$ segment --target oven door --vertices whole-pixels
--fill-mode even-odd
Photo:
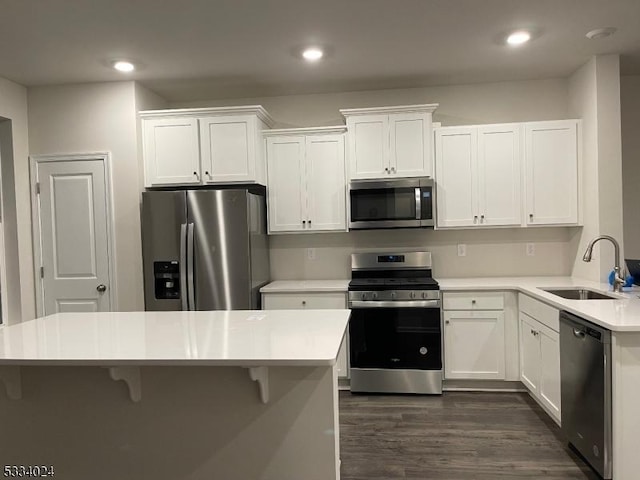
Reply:
[[[432,301],[439,306],[426,308],[409,306],[359,307],[352,305],[350,325],[350,360],[352,369],[381,369],[442,370],[442,345],[440,308],[438,301]],[[384,302],[386,304],[400,304],[405,302]],[[407,303],[429,303],[427,302],[406,302]],[[377,302],[366,302],[372,304]]]
[[[434,201],[434,194],[433,179],[408,179],[385,181],[360,180],[350,182],[350,210],[349,229],[357,229],[424,227],[434,225],[433,209]]]

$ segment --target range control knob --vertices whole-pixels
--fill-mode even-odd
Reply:
[[[364,293],[361,293],[361,298],[363,301],[366,300],[366,293],[362,292]]]
[[[415,299],[416,293],[413,291],[410,292],[410,297],[411,299]]]
[[[376,292],[373,292],[372,297],[374,300],[378,298],[378,296]]]
[[[422,293],[422,298],[425,299],[427,298],[427,293],[428,292],[424,291]]]
[[[396,293],[397,292],[393,291],[391,293],[391,299],[395,299],[396,297]]]

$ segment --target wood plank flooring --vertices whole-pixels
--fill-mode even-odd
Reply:
[[[578,479],[595,480],[599,478],[561,441],[559,427],[524,393],[488,393],[446,392],[443,396],[355,395],[342,391],[340,395],[340,420],[341,476],[343,480],[398,480],[403,479],[480,480],[535,479],[553,480]]]

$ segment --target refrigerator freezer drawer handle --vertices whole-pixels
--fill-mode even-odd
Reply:
[[[186,253],[187,243],[187,223],[181,224],[180,231],[180,265],[179,269],[180,281],[180,287],[181,309],[184,311],[188,310],[187,291],[187,257]]]
[[[189,222],[187,233],[187,265],[188,287],[188,299],[189,303],[188,308],[190,310],[195,310],[195,296],[194,273],[194,224]]]

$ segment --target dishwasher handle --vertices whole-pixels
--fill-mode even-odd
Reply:
[[[611,344],[611,332],[607,329],[594,324],[586,320],[566,311],[561,311],[560,316],[560,321],[566,324],[570,327],[574,337],[584,340],[588,338],[605,344]]]
[[[586,333],[584,331],[574,327],[573,330],[573,335],[578,338],[583,339],[586,337]]]

